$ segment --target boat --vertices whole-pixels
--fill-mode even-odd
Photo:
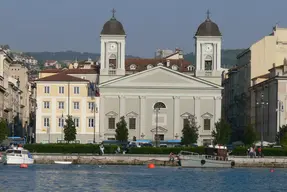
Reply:
[[[14,147],[14,148],[6,150],[4,154],[2,154],[2,163],[6,165],[12,165],[29,164],[33,164],[34,162],[34,160],[30,152],[27,150],[21,147]]]
[[[222,146],[212,146],[212,145],[205,148],[205,154],[200,155],[200,154],[192,152],[186,151],[181,151],[178,155],[178,162],[179,166],[183,167],[196,168],[231,168],[235,166],[235,162],[230,160],[228,160],[228,152],[226,147]]]
[[[72,161],[54,161],[55,164],[64,164],[65,165],[72,164]]]

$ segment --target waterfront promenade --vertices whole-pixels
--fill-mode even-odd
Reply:
[[[35,163],[42,164],[51,164],[55,161],[73,161],[74,164],[87,164],[104,165],[102,164],[109,165],[107,164],[116,165],[114,164],[121,165],[142,165],[152,163],[156,165],[169,166],[177,166],[176,163],[169,162],[169,155],[157,155],[153,154],[149,155],[145,154],[109,154],[101,156],[93,154],[57,154],[53,153],[49,154],[39,153],[34,153],[33,156],[35,160]],[[229,160],[235,160],[235,167],[272,167],[276,168],[281,167],[287,167],[287,157],[272,157],[270,156],[262,158],[250,158],[246,156],[230,156]]]

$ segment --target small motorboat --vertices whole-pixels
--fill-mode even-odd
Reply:
[[[72,164],[72,161],[54,161],[55,164],[60,164],[67,165]]]
[[[33,164],[34,162],[34,160],[32,156],[29,151],[21,147],[13,147],[15,148],[6,150],[4,154],[2,154],[2,160],[3,164],[8,165],[14,165],[29,164]]]

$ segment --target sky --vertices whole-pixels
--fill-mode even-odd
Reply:
[[[111,18],[113,7],[116,11],[115,16],[122,23],[127,34],[126,54],[143,57],[153,57],[156,49],[171,49],[180,48],[186,53],[194,51],[194,41],[193,37],[199,25],[205,20],[208,8],[211,13],[211,18],[219,27],[223,35],[223,48],[227,49],[246,48],[264,36],[272,32],[273,27],[277,22],[280,27],[287,27],[287,19],[286,14],[287,0],[275,0],[273,1],[261,0],[161,0],[1,0],[0,11],[1,24],[0,31],[0,44],[9,44],[12,50],[27,52],[51,51],[51,52],[71,50],[76,51],[98,53],[100,52],[100,33],[105,22]]]

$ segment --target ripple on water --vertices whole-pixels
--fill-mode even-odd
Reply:
[[[149,169],[145,166],[101,166],[83,165],[79,166],[75,165],[32,165],[27,169],[21,169],[17,166],[4,166],[0,165],[0,191],[16,192],[27,191],[31,191],[42,192],[51,191],[55,192],[59,191],[63,192],[67,191],[70,192],[85,191],[100,192],[104,191],[121,192],[127,191],[138,192],[151,192],[155,191],[170,192],[181,192],[190,191],[197,192],[206,191],[210,192],[231,191],[258,191],[262,192],[279,191],[285,191],[287,187],[287,169],[275,169],[275,173],[270,173],[268,169],[243,169],[238,168],[234,169],[182,169],[171,167]]]

